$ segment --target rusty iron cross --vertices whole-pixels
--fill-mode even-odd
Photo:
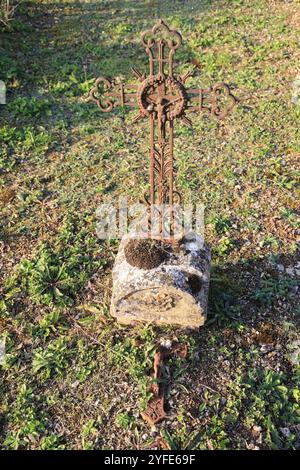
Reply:
[[[118,84],[106,77],[99,77],[90,91],[88,99],[95,102],[102,111],[108,112],[119,106],[138,107],[139,112],[132,122],[148,117],[150,128],[150,194],[146,191],[144,197],[148,207],[148,221],[147,236],[154,238],[158,238],[166,242],[176,243],[179,239],[174,234],[174,206],[181,203],[181,196],[174,188],[174,179],[175,175],[173,151],[174,129],[174,121],[177,117],[186,125],[191,126],[192,122],[186,115],[186,111],[205,111],[218,118],[224,118],[238,101],[225,83],[219,83],[207,89],[195,88],[186,88],[185,83],[192,75],[197,66],[180,76],[174,76],[173,63],[175,52],[182,43],[182,37],[178,31],[170,29],[163,20],[159,20],[153,28],[142,33],[141,38],[149,59],[149,75],[142,74],[135,68],[131,68],[140,85],[119,83]],[[151,224],[155,211],[159,213],[158,234],[154,235],[151,231]],[[169,218],[168,229],[165,230],[164,220],[162,207],[167,207]],[[224,99],[228,101],[228,105],[223,108]]]

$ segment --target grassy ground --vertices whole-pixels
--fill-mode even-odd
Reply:
[[[0,79],[7,83],[7,106],[0,106],[0,193],[1,215],[0,240],[0,337],[6,341],[7,360],[0,370],[0,446],[5,449],[94,449],[101,448],[130,449],[155,447],[161,434],[171,448],[195,447],[201,449],[299,448],[300,444],[299,339],[299,306],[297,241],[299,190],[300,106],[292,103],[292,85],[300,69],[300,1],[164,1],[163,7],[152,1],[38,1],[25,2],[9,28],[0,30]],[[189,200],[205,204],[206,238],[214,250],[209,319],[205,327],[193,335],[173,328],[121,328],[109,316],[112,265],[119,241],[98,242],[95,232],[95,210],[99,204],[126,194],[135,203],[147,185],[147,123],[130,126],[131,112],[124,118],[122,111],[103,116],[96,107],[81,100],[99,74],[117,76],[132,82],[131,65],[146,69],[146,56],[138,40],[140,32],[150,26],[159,15],[182,32],[185,42],[178,54],[182,72],[194,58],[202,64],[201,73],[189,83],[207,85],[222,79],[231,85],[242,103],[221,123],[204,116],[194,116],[194,131],[176,125],[177,186]],[[168,363],[168,419],[152,431],[139,416],[148,399],[147,385],[156,343],[163,338],[176,338],[189,343],[189,356],[185,361]]]

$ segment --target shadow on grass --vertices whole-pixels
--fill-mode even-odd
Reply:
[[[296,312],[296,304],[298,288],[295,270],[292,277],[285,270],[294,265],[299,256],[299,252],[292,254],[278,253],[263,257],[252,258],[240,261],[234,264],[230,263],[213,267],[211,275],[208,318],[206,328],[213,324],[231,326],[235,321],[249,322],[253,325],[264,319],[268,319],[272,321],[283,321],[285,317],[290,317],[292,321],[296,321],[293,311],[293,308]]]
[[[133,65],[146,73],[148,69],[148,60],[144,49],[139,40],[140,33],[152,25],[159,16],[163,16],[172,25],[175,19],[177,29],[193,27],[196,14],[212,6],[212,1],[191,1],[177,0],[161,2],[154,1],[138,2],[129,1],[97,2],[56,2],[43,3],[29,2],[20,9],[20,17],[23,23],[32,25],[29,31],[20,27],[15,32],[3,33],[4,45],[3,58],[12,62],[3,66],[4,80],[9,82],[11,74],[16,79],[20,78],[22,82],[22,89],[15,89],[8,86],[8,103],[21,94],[28,97],[36,94],[38,88],[44,87],[43,95],[52,99],[53,114],[57,114],[59,110],[71,117],[68,125],[72,127],[78,124],[76,120],[72,123],[72,114],[77,111],[68,103],[68,97],[85,95],[79,85],[100,75],[121,76],[126,81],[133,78],[131,69]],[[184,43],[177,55],[177,61],[183,64],[191,62],[195,53]],[[62,86],[67,88],[67,92],[62,91],[54,95],[51,86]],[[20,46],[17,52],[10,44],[12,34]],[[90,122],[89,116],[82,112],[81,123]],[[51,123],[51,118],[44,116],[42,122]],[[99,120],[103,116],[99,111]],[[0,49],[0,64],[2,62]],[[20,114],[20,124],[23,119]]]

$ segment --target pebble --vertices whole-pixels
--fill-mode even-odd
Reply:
[[[248,450],[259,450],[261,449],[257,446],[256,446],[252,443],[248,444],[247,442],[246,445],[246,446]]]
[[[260,434],[262,430],[261,426],[254,425],[252,429],[255,434]]]
[[[79,382],[81,381],[77,380],[71,384],[72,389],[73,388],[75,388],[81,383]]]
[[[293,286],[292,286],[291,291],[294,295],[295,294],[298,292],[299,288],[299,286],[295,286],[297,285]]]
[[[289,437],[290,433],[290,432],[289,428],[285,427],[281,428],[280,429],[280,430],[284,437]]]
[[[171,349],[172,345],[172,341],[169,339],[161,339],[160,343],[162,347],[165,347],[167,349]]]
[[[295,275],[294,274],[294,269],[292,267],[288,267],[286,270],[286,273],[291,276]]]
[[[273,345],[267,344],[262,344],[261,349],[260,347],[261,352],[265,353],[269,352],[273,349]]]

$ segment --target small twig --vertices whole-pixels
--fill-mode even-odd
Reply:
[[[15,11],[24,0],[20,0],[16,5],[12,6],[10,4],[10,0],[6,0],[6,6],[3,0],[1,3],[3,3],[0,5],[3,10],[4,19],[0,18],[0,22],[6,26],[8,26],[8,24],[13,18]]]
[[[204,384],[197,384],[201,387],[205,388],[215,393],[221,393],[212,388]]]

